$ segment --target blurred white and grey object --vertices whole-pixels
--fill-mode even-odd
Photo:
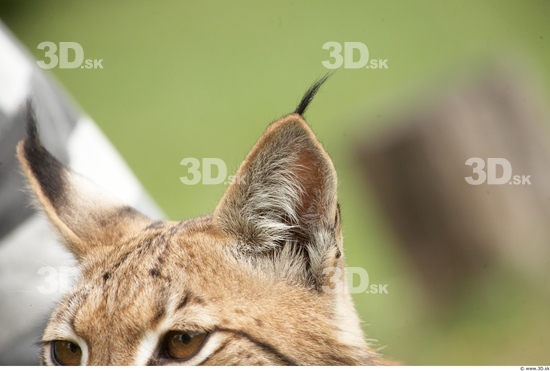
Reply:
[[[356,145],[358,163],[397,238],[400,250],[416,274],[427,295],[439,302],[451,304],[461,296],[457,294],[467,284],[481,284],[492,268],[499,265],[511,267],[528,280],[549,292],[548,268],[550,261],[550,156],[548,101],[538,82],[537,68],[523,60],[497,58],[462,73],[427,93],[406,109],[383,120],[374,132],[362,133]],[[478,177],[466,162],[472,158],[479,158],[485,162],[484,172],[488,171],[488,158],[499,158],[510,163],[513,175],[523,175],[531,184],[490,184],[470,185],[465,177]],[[496,177],[503,177],[504,169],[498,165]]]
[[[134,175],[96,125],[64,92],[48,73],[38,68],[35,61],[6,28],[0,23],[0,355],[0,365],[38,365],[40,349],[34,343],[40,340],[43,328],[55,303],[63,294],[64,275],[75,270],[73,259],[60,245],[56,236],[49,227],[46,217],[34,209],[15,155],[16,144],[25,136],[25,103],[28,98],[32,98],[38,119],[40,133],[45,147],[64,163],[86,176],[124,201],[152,218],[163,218],[162,212],[151,200]]]

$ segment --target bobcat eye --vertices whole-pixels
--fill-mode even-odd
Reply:
[[[79,366],[81,362],[82,352],[79,346],[71,342],[58,340],[52,342],[51,347],[51,355],[53,360],[57,365],[66,366]]]
[[[178,331],[169,331],[164,338],[164,350],[167,357],[179,360],[186,360],[198,353],[205,341],[208,334],[206,333],[197,333]]]

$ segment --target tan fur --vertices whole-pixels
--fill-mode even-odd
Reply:
[[[62,175],[65,180],[61,200],[52,201],[45,195],[46,179],[38,179],[37,164],[31,164],[28,155],[33,149],[20,142],[18,154],[23,169],[41,205],[71,251],[78,257],[83,277],[53,312],[43,335],[43,364],[51,364],[50,347],[54,340],[71,341],[83,348],[87,365],[128,365],[144,362],[151,364],[168,364],[172,363],[155,355],[155,340],[170,330],[205,332],[210,334],[202,350],[185,364],[226,365],[373,365],[382,363],[378,355],[367,346],[348,290],[329,293],[322,289],[331,282],[324,268],[344,268],[342,235],[336,196],[337,181],[333,163],[301,115],[291,114],[273,123],[252,149],[237,173],[237,178],[245,181],[230,186],[212,216],[177,222],[153,222],[135,211],[120,204],[89,183],[82,187],[84,181],[65,168]]]

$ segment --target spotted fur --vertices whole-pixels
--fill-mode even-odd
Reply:
[[[304,111],[323,81],[317,83],[307,92],[295,112],[272,123],[247,156],[236,175],[237,182],[231,184],[211,216],[177,222],[151,220],[132,208],[124,205],[88,180],[69,170],[50,154],[40,143],[34,115],[29,106],[28,123],[28,138],[19,143],[18,154],[22,168],[37,199],[65,244],[79,262],[81,278],[72,291],[56,307],[43,334],[42,364],[53,364],[50,349],[54,340],[65,340],[77,344],[83,351],[82,363],[90,365],[147,365],[170,364],[233,365],[372,365],[384,363],[366,343],[349,293],[345,290],[323,290],[334,283],[327,271],[344,268],[343,245],[337,195],[337,180],[332,161],[303,118]],[[184,362],[163,359],[158,350],[163,335],[172,330],[208,333],[205,343],[197,354]]]

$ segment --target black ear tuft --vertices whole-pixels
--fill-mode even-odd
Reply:
[[[32,146],[37,147],[41,146],[39,136],[37,128],[37,122],[32,100],[28,99],[26,103],[26,126],[28,139]]]
[[[24,142],[24,147],[25,156],[28,161],[29,166],[36,179],[38,179],[42,186],[42,190],[46,196],[54,206],[61,202],[65,184],[65,170],[63,165],[42,146],[38,132],[36,115],[34,110],[32,101],[29,99],[26,105],[26,113],[27,137]]]
[[[26,113],[27,125],[27,138],[19,142],[17,152],[22,169],[33,191],[52,224],[63,238],[66,245],[79,259],[93,252],[96,247],[117,246],[125,237],[137,233],[152,222],[134,209],[125,205],[113,196],[82,176],[73,172],[56,159],[41,143],[35,114],[31,102],[27,101]]]
[[[302,116],[305,112],[308,106],[315,96],[319,89],[332,74],[333,73],[328,73],[323,77],[315,82],[308,90],[305,94],[294,112]]]

